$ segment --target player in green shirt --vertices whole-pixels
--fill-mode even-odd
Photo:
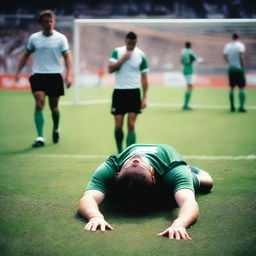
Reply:
[[[173,196],[180,209],[178,216],[169,227],[158,235],[163,236],[167,236],[171,239],[179,239],[192,240],[186,230],[197,218],[199,214],[199,210],[198,205],[195,199],[195,192],[201,189],[205,192],[209,192],[214,182],[208,173],[193,166],[189,166],[178,152],[173,148],[164,144],[133,144],[120,153],[109,157],[103,164],[99,166],[88,183],[84,194],[80,201],[78,210],[81,216],[85,217],[89,221],[84,228],[89,231],[96,231],[98,227],[102,231],[108,229],[113,230],[113,228],[104,218],[98,207],[107,195],[114,196],[113,190],[125,204],[130,200],[138,202],[136,207],[140,207],[144,201],[155,200],[154,194],[161,190],[170,200]]]
[[[185,93],[185,98],[183,108],[185,110],[191,110],[191,106],[190,108],[189,103],[190,100],[193,87],[193,77],[194,71],[193,64],[198,58],[195,53],[191,50],[191,45],[190,41],[185,43],[185,47],[182,51],[180,60],[183,66],[183,74],[185,78],[187,86],[187,90]]]

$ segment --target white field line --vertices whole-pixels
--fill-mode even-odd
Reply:
[[[87,159],[107,159],[108,155],[82,155],[62,154],[25,154],[22,156],[36,157],[55,158],[60,158]],[[191,155],[183,156],[184,159],[206,160],[254,160],[256,159],[256,155],[251,154],[253,155],[241,156],[203,156]]]
[[[192,104],[191,106],[195,108],[202,109],[229,109],[229,105],[206,105]],[[93,100],[83,101],[79,101],[78,105],[90,105],[105,104],[109,104],[111,101],[107,99],[104,99],[100,100]],[[149,107],[164,107],[177,108],[181,108],[182,105],[177,103],[148,103]],[[60,105],[67,106],[74,105],[74,102],[72,101],[61,101]],[[256,110],[256,106],[246,106],[246,108],[252,110]]]

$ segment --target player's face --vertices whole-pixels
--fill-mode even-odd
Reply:
[[[125,173],[144,173],[146,180],[149,184],[154,184],[154,180],[153,169],[149,162],[145,157],[138,155],[134,155],[125,162],[120,172],[120,175],[122,175]]]
[[[126,37],[125,41],[126,45],[128,51],[132,51],[135,47],[137,42],[137,39],[127,39]]]
[[[51,34],[55,26],[55,18],[52,17],[44,16],[41,23],[43,30],[44,33],[47,34]]]

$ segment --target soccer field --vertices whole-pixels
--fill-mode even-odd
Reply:
[[[194,111],[181,111],[184,88],[173,88],[154,86],[149,90],[149,105],[139,117],[137,123],[138,143],[166,143],[176,148],[188,162],[208,171],[216,182],[211,194],[197,196],[200,209],[200,216],[196,224],[190,227],[188,231],[193,241],[172,241],[155,235],[165,229],[177,214],[177,209],[164,209],[136,216],[122,213],[105,202],[101,207],[106,219],[116,231],[90,233],[83,230],[86,221],[77,216],[77,205],[90,176],[99,164],[116,151],[113,132],[113,118],[110,114],[110,100],[113,88],[100,87],[81,90],[81,105],[72,105],[73,94],[71,89],[61,101],[61,142],[56,145],[51,142],[51,115],[47,105],[45,109],[46,127],[46,147],[32,150],[31,145],[36,136],[33,121],[34,102],[30,92],[0,91],[1,108],[0,115],[0,256],[64,256],[102,256],[158,256],[166,255],[179,256],[203,256],[207,255],[226,256],[248,256],[256,255],[256,209],[255,205],[256,157],[256,89],[247,89],[247,113],[230,113],[228,103],[228,90],[224,88],[196,88],[191,101]]]

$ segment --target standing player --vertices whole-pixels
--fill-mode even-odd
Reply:
[[[185,92],[185,96],[183,108],[185,110],[191,110],[193,109],[189,106],[189,102],[190,100],[193,87],[193,75],[194,73],[193,64],[198,58],[195,53],[191,50],[191,44],[190,42],[186,42],[185,44],[185,48],[181,51],[181,56],[180,60],[183,66],[183,74],[185,78],[187,86],[187,91]]]
[[[136,47],[137,39],[137,35],[133,32],[129,32],[125,38],[125,46],[119,47],[114,50],[110,59],[108,69],[110,73],[116,72],[116,84],[112,98],[112,107],[111,112],[114,116],[115,124],[115,129],[114,133],[118,152],[122,152],[122,145],[124,136],[123,127],[124,117],[127,112],[128,114],[128,132],[126,140],[127,146],[136,143],[135,123],[138,114],[141,113],[141,109],[145,108],[147,104],[147,96],[148,86],[147,73],[149,70],[147,60],[144,54],[140,49]],[[140,91],[141,83],[143,94],[141,99]]]
[[[235,86],[239,86],[239,96],[240,106],[238,110],[241,112],[246,112],[245,108],[244,107],[246,97],[244,89],[245,89],[246,84],[243,59],[243,54],[245,51],[245,45],[239,41],[238,42],[239,37],[235,32],[232,36],[233,41],[225,45],[223,53],[224,53],[224,58],[228,65],[228,73],[230,89],[229,96],[230,104],[230,108],[231,112],[235,112],[234,99],[234,90]]]
[[[25,52],[17,66],[16,79],[18,81],[20,71],[22,70],[31,54],[34,53],[33,72],[29,79],[35,101],[34,119],[37,132],[37,138],[31,147],[41,147],[45,145],[44,126],[44,119],[43,110],[45,103],[45,97],[49,96],[49,105],[51,110],[53,122],[53,126],[52,139],[54,143],[58,143],[59,139],[59,130],[60,112],[58,107],[59,97],[64,95],[64,88],[63,79],[61,74],[63,70],[61,62],[61,56],[63,56],[66,69],[65,82],[68,88],[70,87],[72,82],[71,75],[71,64],[72,62],[70,50],[66,36],[54,30],[56,19],[55,13],[50,10],[45,10],[40,13],[39,20],[43,30],[33,34],[29,38]]]

